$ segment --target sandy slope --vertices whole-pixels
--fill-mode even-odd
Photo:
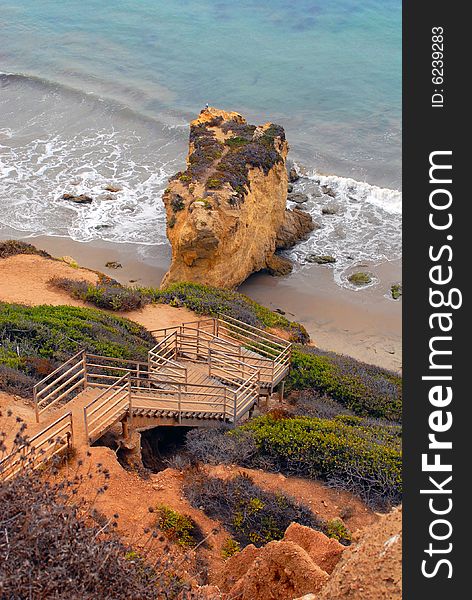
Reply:
[[[82,268],[75,268],[64,262],[44,258],[34,255],[19,255],[0,260],[0,301],[11,303],[20,303],[32,306],[44,304],[58,305],[87,306],[84,302],[74,299],[68,294],[51,286],[48,282],[54,277],[61,277],[95,283],[99,276],[93,271]],[[183,322],[192,321],[198,318],[193,312],[183,308],[177,308],[162,304],[145,306],[142,310],[125,313],[121,312],[116,314],[133,320],[152,330],[181,324]]]

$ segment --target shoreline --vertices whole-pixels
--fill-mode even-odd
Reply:
[[[366,268],[375,274],[379,281],[376,285],[357,291],[342,288],[335,283],[330,267],[315,265],[298,270],[287,277],[277,278],[264,273],[254,274],[239,287],[238,291],[269,308],[285,312],[289,319],[302,323],[310,335],[313,344],[324,350],[329,350],[395,371],[402,371],[401,301],[395,301],[388,297],[391,284],[401,280],[401,259],[381,264],[366,264],[358,269]],[[33,244],[55,256],[71,256],[81,266],[102,272],[123,284],[158,287],[170,261],[170,246],[146,246],[129,243],[117,243],[101,241],[77,242],[69,238],[47,236],[23,237],[12,231],[10,236]],[[104,266],[108,261],[117,261],[123,268],[113,269]],[[6,240],[9,235],[1,235]]]

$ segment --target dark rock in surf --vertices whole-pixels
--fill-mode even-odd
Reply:
[[[288,178],[290,183],[293,183],[299,180],[300,178],[300,176],[294,166],[289,171],[289,173]]]
[[[79,204],[89,204],[93,201],[92,197],[88,196],[84,194],[76,195],[68,193],[64,193],[61,199],[73,202]]]
[[[302,204],[306,203],[309,199],[309,198],[306,194],[300,193],[293,193],[295,194],[291,194],[289,199],[290,201],[298,204]]]

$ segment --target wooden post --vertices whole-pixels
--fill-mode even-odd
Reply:
[[[181,386],[182,385],[178,384],[178,421],[180,425],[182,420],[181,411]]]
[[[86,440],[87,445],[90,445],[90,441],[89,436],[87,418],[87,410],[85,406],[84,408],[84,425]]]
[[[127,418],[126,420],[126,416],[122,421],[122,435],[125,440],[128,440],[129,438],[129,428]]]
[[[87,359],[86,352],[84,349],[82,358],[84,373],[83,378],[84,376],[84,391],[86,390],[88,386],[87,367]]]
[[[283,379],[280,385],[279,394],[279,402],[282,403],[284,398],[284,385],[285,383]]]
[[[36,422],[39,423],[39,409],[37,395],[37,388],[36,384],[33,388],[33,399],[35,407],[35,412]]]

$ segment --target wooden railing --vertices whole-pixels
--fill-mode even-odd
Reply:
[[[272,391],[273,387],[288,374],[291,362],[292,344],[285,340],[271,333],[228,316],[219,317],[200,320],[183,324],[179,327],[168,328],[151,332],[157,339],[162,340],[171,336],[175,339],[176,357],[180,356],[195,362],[209,362],[210,348],[219,348],[229,358],[243,362],[259,370],[261,387]]]
[[[184,414],[192,413],[209,416],[220,415],[225,418],[227,415],[231,415],[232,397],[228,388],[216,385],[186,383],[186,386],[179,384],[172,388],[151,388],[147,386],[139,386],[137,381],[132,386],[132,411],[142,410],[153,411],[161,411],[176,414],[180,424]]]
[[[259,377],[259,373],[256,372],[239,386],[239,387],[234,393],[234,406],[232,418],[233,424],[236,425],[241,418],[244,417],[257,402],[260,392]]]
[[[102,435],[112,426],[128,414],[131,418],[132,412],[131,375],[129,372],[124,375],[113,382],[96,398],[84,407],[84,412],[85,434],[88,443],[92,443]]]
[[[236,357],[240,355],[228,354],[218,348],[214,348],[210,346],[208,355],[209,369],[209,375],[219,379],[224,382],[239,386],[244,381],[256,373],[260,374],[260,370]]]
[[[272,386],[278,383],[289,371],[291,360],[292,346],[290,342],[261,329],[228,316],[219,316],[216,320],[216,335],[220,338],[229,339],[259,356],[252,358],[245,356],[244,361],[250,364],[259,365],[261,370],[261,381],[263,385],[271,381]],[[264,364],[260,364],[261,359],[264,359]]]
[[[178,339],[179,333],[175,330],[156,345],[156,346],[149,351],[148,356],[149,374],[155,380],[165,380],[170,384],[186,385],[188,378],[187,369],[174,360],[178,357]]]
[[[0,460],[0,480],[6,481],[13,477],[24,469],[36,469],[50,460],[55,456],[71,448],[73,444],[73,432],[72,413],[69,411],[56,420],[44,429],[29,439],[27,443],[18,448],[11,453]]]
[[[119,358],[109,357],[86,353],[85,357],[86,373],[86,383],[88,387],[99,387],[106,388],[119,377],[128,373],[139,379],[148,377],[149,368],[147,362]]]
[[[40,416],[44,411],[60,402],[68,399],[71,393],[79,388],[82,390],[86,387],[86,360],[84,351],[80,351],[42,380],[33,387],[33,396],[35,405],[36,421],[39,422]]]

